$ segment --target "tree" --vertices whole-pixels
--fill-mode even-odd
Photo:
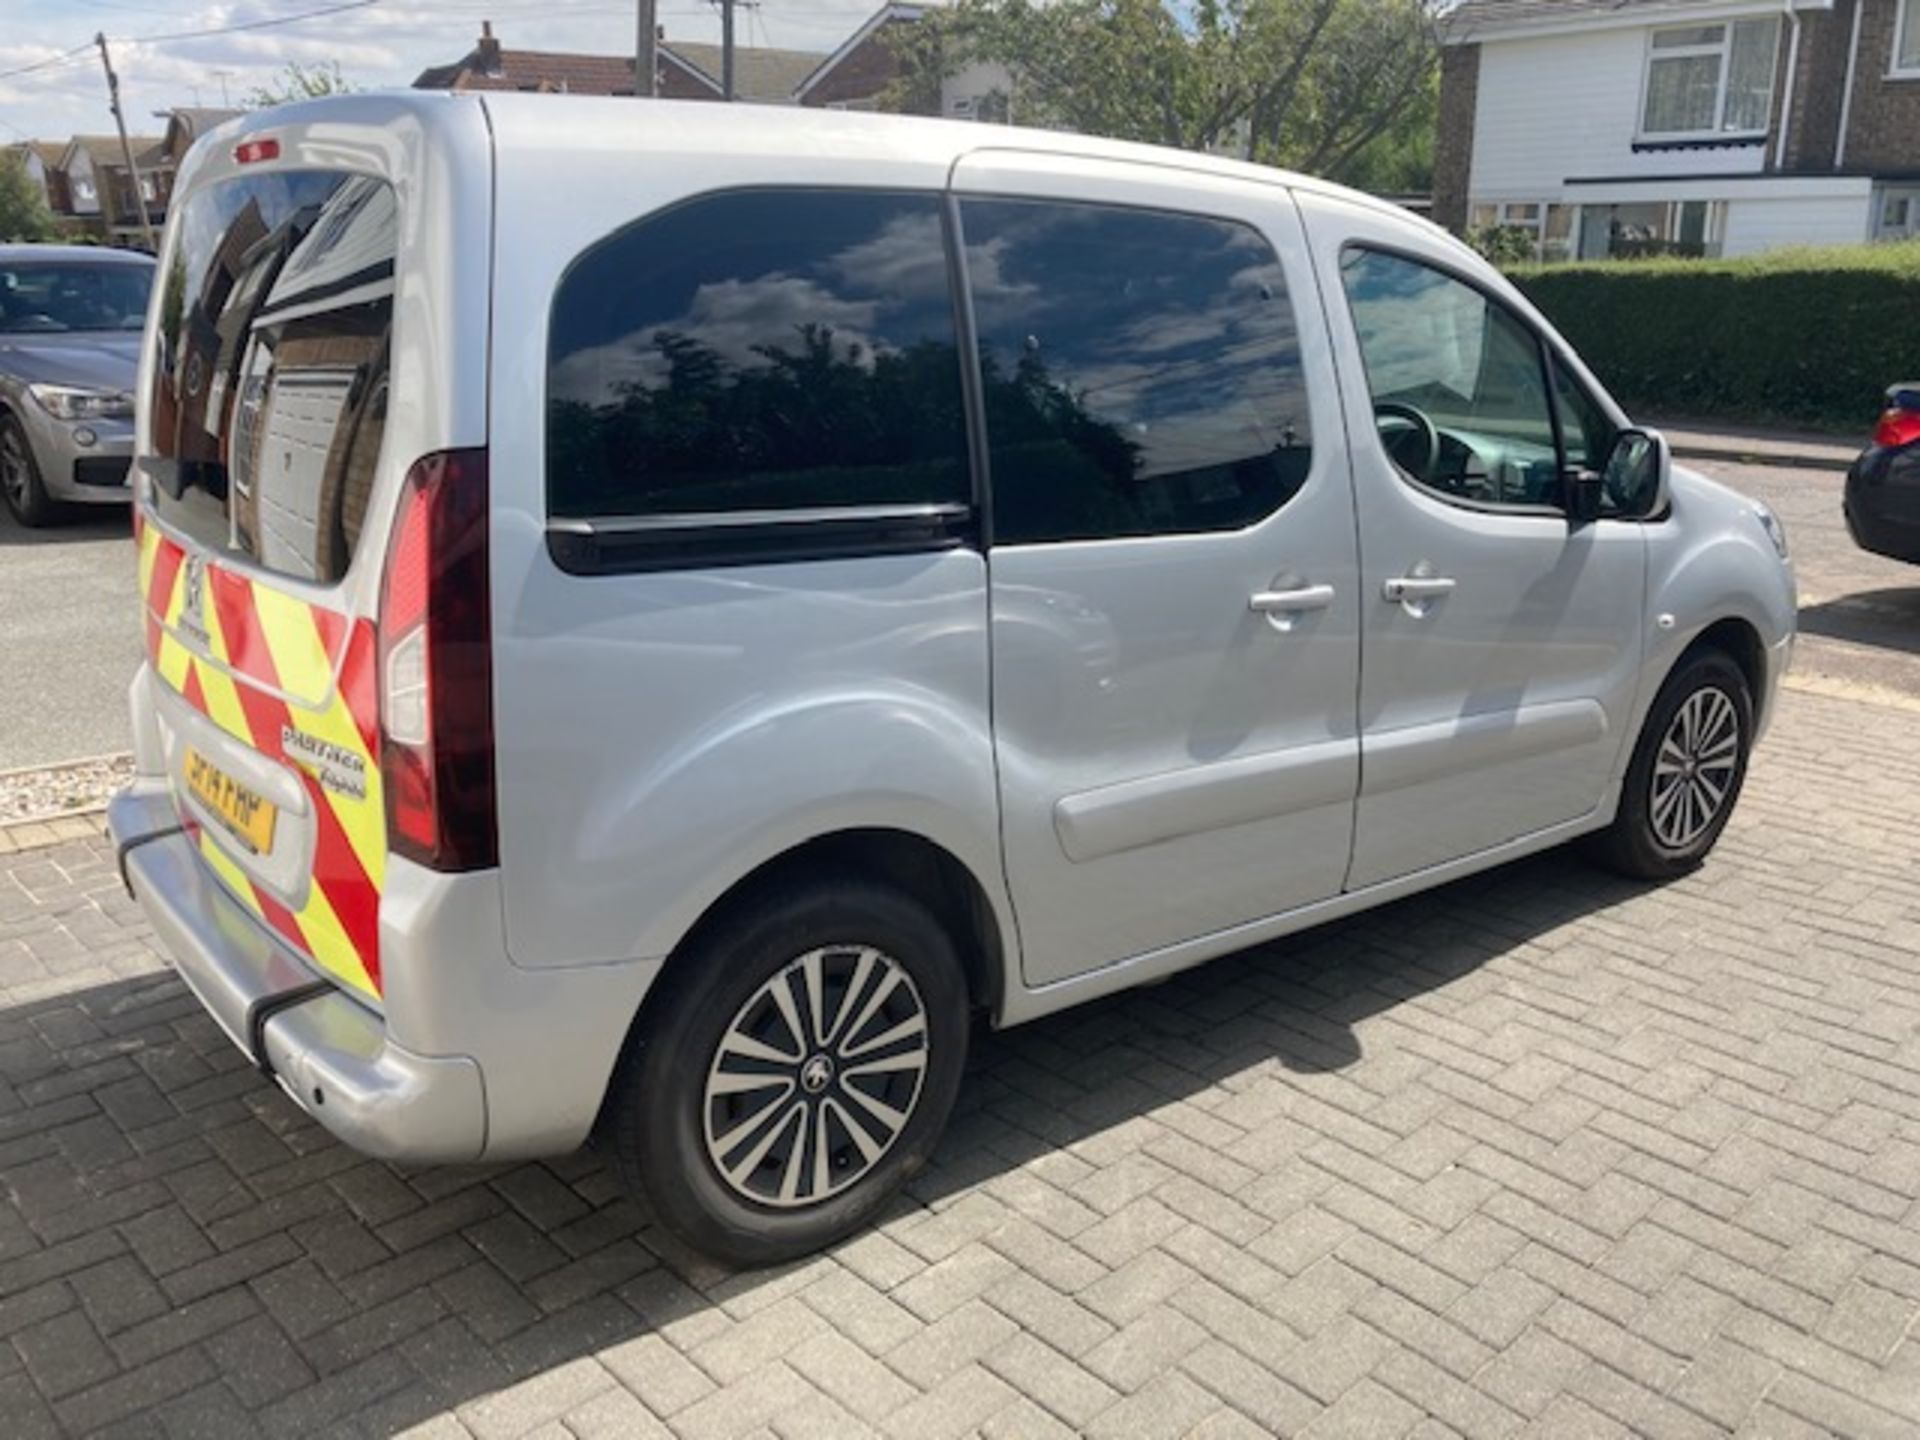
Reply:
[[[1016,113],[1021,121],[1189,149],[1233,148],[1261,161],[1341,178],[1356,172],[1374,147],[1403,132],[1435,93],[1438,0],[1199,0],[1177,13],[1160,0],[958,0],[896,34],[901,67],[895,102],[921,109],[941,78],[978,61],[1004,65],[1014,77]]]
[[[338,62],[323,62],[308,66],[289,61],[271,83],[254,88],[242,101],[247,108],[264,108],[293,101],[357,92],[360,87],[345,78]]]
[[[33,242],[53,240],[57,235],[57,226],[43,190],[28,171],[24,154],[18,151],[0,153],[0,241]]]
[[[1533,231],[1523,226],[1505,225],[1489,225],[1469,231],[1466,238],[1468,243],[1492,264],[1503,268],[1532,261],[1538,258],[1538,239]]]

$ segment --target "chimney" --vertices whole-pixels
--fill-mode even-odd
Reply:
[[[482,72],[489,75],[500,75],[502,67],[500,44],[493,34],[490,21],[483,19],[481,34],[477,47],[477,52]]]

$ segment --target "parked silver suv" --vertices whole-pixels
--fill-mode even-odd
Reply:
[[[1795,594],[1778,525],[1761,507],[1671,465],[1516,291],[1455,240],[1384,203],[1272,170],[1063,135],[847,114],[676,104],[556,97],[404,95],[337,99],[252,114],[203,140],[182,170],[146,340],[138,430],[140,573],[149,656],[132,689],[139,776],[111,808],[128,879],[185,978],[230,1036],[320,1122],[364,1151],[421,1163],[559,1153],[596,1133],[667,1224],[705,1252],[748,1264],[798,1254],[860,1226],[932,1152],[957,1093],[973,1015],[1007,1026],[1581,836],[1628,873],[1658,879],[1698,865],[1725,826],[1790,648]]]
[[[144,255],[89,246],[0,245],[0,500],[18,523],[36,527],[52,519],[61,503],[126,503],[132,446],[133,388],[141,329],[152,287],[154,261]]]

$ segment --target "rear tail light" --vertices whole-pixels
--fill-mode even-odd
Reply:
[[[488,525],[488,475],[486,450],[440,452],[418,460],[408,473],[387,556],[379,623],[382,744],[381,758],[390,846],[394,852],[438,871],[464,871],[492,867],[498,858],[492,698]]]
[[[1874,445],[1885,448],[1898,448],[1920,440],[1920,387],[1897,387],[1888,392],[1887,407],[1881,417],[1874,436]]]

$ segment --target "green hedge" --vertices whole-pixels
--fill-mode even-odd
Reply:
[[[1515,267],[1509,273],[1631,412],[1645,416],[1807,426],[1857,433],[1869,424],[1889,383],[1920,378],[1920,240],[1891,245],[1782,250],[1743,259],[1714,261],[1665,259]]]

